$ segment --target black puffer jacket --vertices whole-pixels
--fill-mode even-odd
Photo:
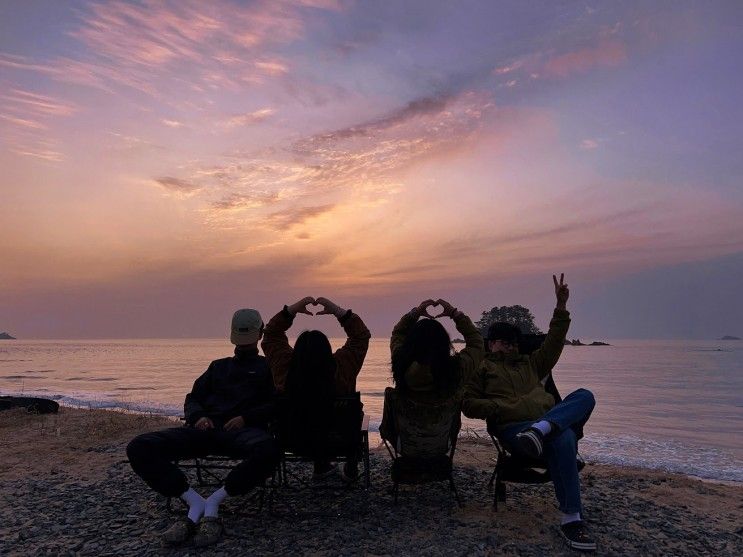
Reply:
[[[273,397],[274,391],[272,376],[265,358],[259,355],[257,349],[247,350],[236,348],[234,357],[229,357],[213,361],[205,372],[195,381],[191,392],[185,398],[184,411],[187,424],[193,425],[203,416],[211,419],[216,428],[220,428],[233,417],[242,416],[246,426],[266,428],[274,409]]]

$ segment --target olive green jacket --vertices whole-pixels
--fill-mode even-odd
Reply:
[[[565,310],[555,309],[546,338],[541,348],[529,355],[519,355],[487,354],[479,368],[466,386],[463,403],[463,411],[466,417],[486,419],[498,428],[511,423],[537,419],[555,405],[554,397],[545,391],[542,381],[550,372],[560,357],[570,323],[569,311]]]
[[[456,329],[464,336],[466,346],[456,354],[460,385],[453,393],[444,395],[436,392],[429,366],[413,362],[406,372],[406,382],[410,391],[403,397],[397,388],[386,389],[382,423],[379,430],[382,438],[392,443],[401,454],[408,456],[429,457],[445,453],[451,445],[452,436],[458,431],[461,402],[465,386],[480,365],[484,352],[483,339],[469,317],[460,313],[455,320]],[[410,312],[403,317],[393,330],[391,341],[392,354],[402,346],[407,335],[420,317],[416,312]]]
[[[455,355],[461,375],[461,387],[455,396],[462,397],[463,389],[471,377],[477,370],[482,360],[484,353],[484,345],[482,337],[468,316],[460,312],[458,316],[454,321],[457,330],[464,338],[466,346]],[[428,366],[413,362],[404,375],[410,391],[410,397],[425,401],[434,400],[437,395],[434,391],[434,381]],[[391,351],[393,355],[404,343],[406,337],[419,318],[417,312],[408,312],[393,329],[390,342]]]

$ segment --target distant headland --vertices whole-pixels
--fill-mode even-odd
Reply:
[[[595,341],[588,344],[583,343],[580,339],[575,339],[571,340],[565,339],[565,345],[576,346],[611,346],[610,344],[603,342],[599,341]]]
[[[726,335],[722,337],[718,340],[741,340],[741,338],[739,337],[727,335]]]
[[[15,337],[11,336],[10,334],[6,332],[2,332],[1,334],[0,332],[0,340],[15,340]]]

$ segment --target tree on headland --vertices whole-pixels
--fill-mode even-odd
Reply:
[[[534,316],[528,308],[520,305],[515,305],[511,306],[506,306],[494,307],[488,311],[482,312],[481,318],[475,324],[483,335],[484,337],[487,333],[488,327],[495,322],[505,322],[519,327],[522,333],[529,334],[541,334],[541,331],[534,322]]]

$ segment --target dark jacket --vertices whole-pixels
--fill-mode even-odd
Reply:
[[[191,392],[185,398],[184,411],[187,424],[193,425],[202,417],[209,417],[217,428],[221,428],[226,422],[235,417],[242,416],[247,426],[266,428],[273,412],[273,402],[274,388],[271,374],[265,357],[259,355],[257,349],[247,350],[236,348],[234,356],[213,361],[205,372],[195,381]]]
[[[333,357],[337,365],[335,377],[336,395],[353,394],[356,390],[356,379],[362,367],[369,345],[370,332],[359,316],[349,310],[338,320],[348,337],[346,343],[340,348],[334,352]],[[269,361],[277,391],[285,392],[286,380],[293,352],[293,348],[289,344],[286,332],[293,324],[294,317],[290,314],[285,306],[283,310],[276,314],[266,325],[261,346]]]
[[[500,427],[512,423],[537,419],[555,405],[555,398],[545,390],[542,381],[550,372],[560,357],[570,322],[570,315],[567,310],[555,309],[546,338],[541,348],[528,355],[513,354],[505,357],[501,354],[488,354],[466,387],[463,403],[463,412],[467,417],[487,419],[488,423]]]

